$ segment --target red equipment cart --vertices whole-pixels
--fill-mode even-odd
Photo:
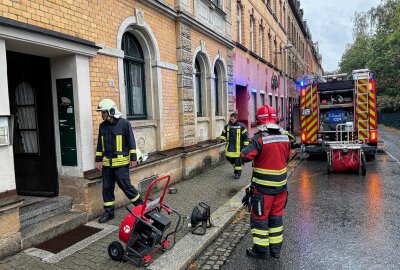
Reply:
[[[327,156],[327,172],[328,176],[331,172],[345,172],[354,173],[358,174],[361,169],[361,175],[365,176],[366,172],[366,159],[364,154],[362,150],[362,143],[357,141],[353,141],[354,136],[353,131],[353,122],[348,122],[344,124],[338,124],[336,127],[336,135],[337,141],[327,142],[328,147]]]
[[[181,215],[173,209],[163,204],[163,200],[170,181],[170,176],[163,176],[152,181],[149,186],[143,204],[136,206],[132,210],[126,207],[128,213],[121,224],[119,232],[119,240],[126,244],[125,249],[120,241],[115,241],[109,244],[108,249],[109,256],[114,260],[119,261],[124,260],[128,260],[138,267],[143,266],[147,266],[150,262],[154,253],[158,251],[165,251],[170,245],[168,237],[177,233],[181,220]],[[149,196],[154,186],[158,183],[162,184],[162,180],[166,180],[166,182],[161,196],[154,200],[149,202]],[[171,224],[171,220],[162,212],[165,212],[169,215],[173,213],[178,214],[178,221],[175,230],[164,237],[163,235]]]

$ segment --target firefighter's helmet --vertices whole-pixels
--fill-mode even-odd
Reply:
[[[97,110],[98,111],[107,111],[109,115],[110,116],[116,118],[120,118],[122,114],[121,113],[117,108],[117,107],[114,101],[110,99],[102,99],[98,105]]]
[[[268,105],[265,105],[257,109],[257,114],[258,128],[262,130],[269,129],[280,129],[280,125],[277,125],[277,120],[278,120],[276,112],[274,108]]]

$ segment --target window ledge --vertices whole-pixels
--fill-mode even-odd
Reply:
[[[225,120],[225,117],[223,116],[215,116],[215,119],[218,120]]]
[[[154,120],[129,120],[130,123],[133,128],[148,127],[157,127],[157,122]]]
[[[197,117],[197,122],[209,122],[209,118],[207,117]]]

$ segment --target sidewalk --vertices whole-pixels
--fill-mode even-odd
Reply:
[[[250,162],[243,167],[242,177],[238,180],[233,179],[233,169],[230,164],[225,163],[219,166],[192,178],[174,185],[178,189],[176,194],[166,194],[165,203],[182,214],[185,224],[183,228],[177,235],[176,239],[177,245],[171,250],[166,252],[158,259],[156,258],[149,268],[154,269],[180,269],[184,268],[212,242],[235,215],[240,208],[240,202],[243,195],[241,191],[250,181],[252,168]],[[116,262],[111,260],[107,252],[108,244],[118,239],[118,229],[127,212],[124,207],[116,211],[115,219],[109,222],[107,228],[103,229],[109,233],[104,233],[82,249],[78,247],[66,257],[60,257],[57,261],[57,255],[50,254],[49,261],[54,263],[43,262],[40,258],[26,254],[31,253],[36,254],[38,250],[28,250],[0,261],[0,269],[114,269],[135,268],[128,262]],[[187,224],[186,217],[190,215],[194,207],[202,201],[211,206],[212,217],[215,227],[208,229],[206,236],[195,236],[191,234]],[[290,171],[296,167],[296,161],[289,165]],[[87,225],[94,226],[100,225],[95,220]],[[176,218],[174,218],[170,229],[175,227]],[[169,259],[178,264],[169,264]],[[191,250],[194,245],[196,250]]]
[[[251,164],[246,164],[243,168],[242,177],[238,180],[233,179],[233,169],[230,164],[225,163],[219,166],[185,181],[176,184],[175,186],[178,190],[176,194],[166,194],[165,203],[179,212],[185,217],[190,215],[193,209],[199,202],[203,201],[210,205],[212,213],[241,190],[245,186],[249,183],[251,174]],[[14,256],[9,257],[0,262],[0,269],[113,269],[134,268],[127,262],[116,262],[111,260],[107,252],[108,244],[118,239],[118,230],[121,222],[127,213],[126,208],[121,208],[116,211],[114,219],[107,224],[115,226],[115,230],[111,233],[69,256],[56,263],[51,264],[41,261],[41,259],[22,252]],[[189,232],[186,217],[185,220],[185,226],[177,235],[177,242]],[[170,227],[174,227],[173,223]]]

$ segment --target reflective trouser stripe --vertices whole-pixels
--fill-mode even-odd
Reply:
[[[140,198],[140,194],[138,193],[132,200],[131,198],[131,202],[135,202],[136,201]]]
[[[270,236],[269,239],[269,243],[272,244],[278,244],[283,242],[283,235],[278,235],[280,236]]]
[[[262,239],[264,238],[253,237],[253,244],[266,247],[267,246],[269,246],[269,240],[268,238]]]
[[[269,231],[271,234],[274,233],[282,232],[283,230],[283,226],[279,226],[281,227],[271,228],[270,227]]]
[[[242,170],[242,167],[240,166],[234,166],[234,169],[238,171]]]
[[[111,201],[109,202],[104,202],[104,206],[107,206],[105,207],[109,206],[113,206],[115,202],[116,201]]]
[[[266,236],[270,235],[269,234],[269,230],[266,230],[254,229],[255,228],[251,229],[252,234],[256,234]]]

